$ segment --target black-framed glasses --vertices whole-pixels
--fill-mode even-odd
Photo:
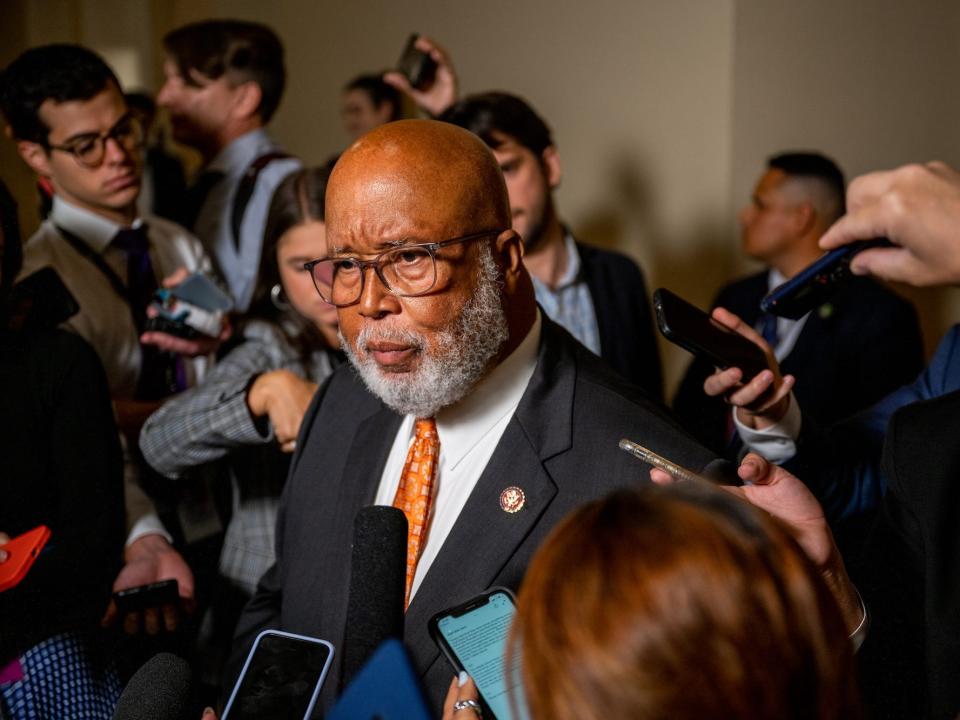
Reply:
[[[111,129],[104,133],[96,134],[91,133],[71,138],[69,142],[59,145],[48,144],[49,149],[72,154],[78,163],[89,168],[99,167],[103,162],[106,155],[106,144],[108,140],[112,139],[126,151],[131,152],[142,147],[145,137],[144,126],[140,119],[132,113],[128,113],[117,122]]]
[[[400,297],[414,297],[427,294],[435,287],[438,277],[436,252],[442,248],[500,234],[504,230],[491,230],[442,241],[425,243],[400,244],[379,254],[370,260],[361,260],[355,257],[325,258],[304,263],[304,269],[310,272],[316,289],[323,300],[337,307],[344,307],[355,304],[362,295],[367,268],[372,268],[387,291]]]

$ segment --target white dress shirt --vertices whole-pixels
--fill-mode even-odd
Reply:
[[[437,413],[435,418],[440,445],[440,454],[433,487],[434,496],[428,533],[411,587],[411,600],[447,537],[497,446],[524,393],[536,367],[541,331],[541,321],[539,310],[534,324],[520,345],[502,362],[462,401]],[[415,416],[407,415],[400,425],[378,486],[375,505],[392,505],[410,446],[414,438]]]
[[[232,217],[235,197],[244,175],[258,157],[281,150],[264,129],[256,129],[232,141],[203,170],[223,172],[225,177],[212,188],[203,203],[193,229],[216,264],[234,299],[236,311],[244,312],[249,305],[255,286],[260,260],[260,254],[269,207],[275,190],[285,177],[302,167],[301,161],[293,157],[273,160],[261,170],[241,220],[238,249],[233,236]]]

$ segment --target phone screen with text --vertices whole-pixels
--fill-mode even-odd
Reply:
[[[439,620],[437,626],[444,639],[475,683],[484,701],[499,720],[523,720],[527,718],[520,680],[520,663],[519,652],[513,655],[513,667],[507,672],[505,668],[506,641],[515,612],[513,601],[506,593],[499,592],[491,595],[487,602],[458,616],[448,615]],[[511,695],[520,711],[517,715],[512,712]]]

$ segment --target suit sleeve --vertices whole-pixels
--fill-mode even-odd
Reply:
[[[239,346],[210,371],[202,383],[172,398],[150,416],[141,431],[139,442],[144,458],[161,475],[176,479],[193,467],[219,459],[238,447],[268,443],[274,438],[269,421],[257,423],[251,414],[246,401],[249,384],[259,374],[276,369],[281,363],[264,341],[250,339]]]
[[[944,337],[930,363],[913,382],[892,392],[869,408],[827,429],[819,426],[814,418],[804,416],[797,456],[785,466],[805,481],[823,505],[829,520],[836,522],[878,506],[886,491],[886,478],[880,466],[887,428],[893,414],[901,407],[953,391],[960,385],[960,326],[954,326]]]
[[[321,386],[306,413],[300,431],[279,506],[276,531],[275,562],[261,578],[253,597],[245,607],[236,628],[230,656],[226,665],[224,676],[227,688],[231,688],[239,675],[246,657],[257,635],[264,629],[282,629],[282,609],[284,577],[284,541],[286,520],[291,507],[296,508],[296,488],[293,479],[312,427],[317,417],[322,400],[329,386],[328,381]]]

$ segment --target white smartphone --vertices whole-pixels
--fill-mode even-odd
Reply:
[[[299,719],[308,720],[312,713],[334,655],[334,647],[325,640],[274,630],[265,630],[257,636],[224,710],[222,720],[276,720]]]

